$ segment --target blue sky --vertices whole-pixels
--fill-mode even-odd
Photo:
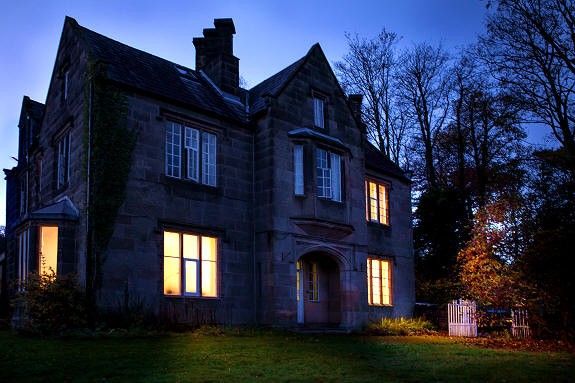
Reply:
[[[214,18],[233,17],[236,28],[234,53],[240,60],[240,72],[250,88],[302,56],[318,41],[331,62],[339,60],[346,52],[345,32],[357,33],[367,37],[375,36],[383,27],[403,37],[401,44],[405,46],[421,41],[442,42],[445,47],[453,49],[473,42],[478,34],[484,32],[485,0],[458,0],[302,1],[195,1],[124,0],[120,1],[0,0],[0,168],[11,168],[17,163],[9,157],[17,155],[17,125],[23,95],[44,103],[65,15],[74,17],[81,25],[132,46],[186,66],[194,67],[195,54],[192,42],[193,37],[201,36],[203,28],[212,27]],[[5,224],[5,182],[3,172],[0,182],[0,226]]]

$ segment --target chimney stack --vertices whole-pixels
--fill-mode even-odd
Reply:
[[[348,97],[349,103],[351,107],[353,115],[360,121],[362,120],[361,115],[362,107],[363,95],[361,94],[350,94]]]
[[[203,30],[203,37],[197,37],[192,40],[196,50],[196,70],[201,70],[223,91],[235,95],[239,95],[239,59],[233,55],[233,36],[235,33],[235,27],[232,18],[224,18],[220,19],[214,19],[214,28],[207,28]]]

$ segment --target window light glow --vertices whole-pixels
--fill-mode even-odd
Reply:
[[[168,232],[164,232],[164,294],[169,295],[181,295],[181,273],[180,250],[180,237],[178,233]]]
[[[376,259],[368,258],[367,263],[368,300],[369,305],[375,305],[380,306],[392,304],[391,295],[391,276],[390,261],[388,260]]]
[[[164,231],[164,295],[181,295],[211,297],[217,297],[217,238],[184,233]]]
[[[217,295],[216,261],[217,249],[217,243],[216,238],[208,237],[202,237],[202,296],[211,297],[216,297]]]
[[[388,188],[385,184],[381,184],[373,181],[366,181],[366,220],[373,222],[377,222],[385,225],[389,225],[389,213],[388,209],[389,201]]]
[[[58,236],[58,226],[40,226],[40,270],[41,274],[57,273]]]

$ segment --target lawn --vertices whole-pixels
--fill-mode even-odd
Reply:
[[[19,337],[8,331],[0,331],[0,382],[121,382],[256,381],[371,382],[404,381],[411,382],[446,381],[460,382],[479,381],[523,381],[560,382],[575,381],[575,359],[573,354],[567,353],[515,351],[478,348],[444,337],[369,337],[334,335],[300,335],[288,333],[257,331],[228,332],[222,335],[198,334],[190,333],[140,338],[123,337],[60,339],[36,339]]]

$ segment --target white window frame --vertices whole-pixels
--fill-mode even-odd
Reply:
[[[163,232],[173,233],[178,235],[179,241],[179,253],[178,257],[180,262],[180,294],[167,294],[163,292],[164,296],[171,297],[177,297],[184,296],[199,297],[209,299],[217,298],[220,296],[219,285],[219,252],[220,246],[218,238],[213,236],[207,236],[192,232],[182,231],[169,229],[165,229]],[[215,270],[215,280],[214,280],[216,295],[212,296],[204,295],[204,291],[202,291],[202,270],[206,262],[213,262]],[[215,260],[207,260],[203,259],[202,240],[203,236],[215,239],[216,248],[215,251]],[[196,258],[186,257],[184,253],[184,235],[196,236],[197,240],[197,251]],[[195,292],[186,292],[187,283],[186,279],[188,262],[194,263],[196,272],[196,285]],[[169,256],[163,253],[163,259],[168,258],[175,258],[173,255]],[[163,278],[162,283],[165,283]]]
[[[325,126],[325,100],[322,98],[315,96],[313,97],[314,113],[314,126],[323,129]]]
[[[217,187],[217,135],[212,133],[188,126],[173,122],[169,122],[166,127],[165,156],[165,174],[169,177],[189,180],[209,186]]]
[[[328,151],[317,147],[316,152],[316,160],[317,182],[317,193],[318,197],[330,199],[332,198],[331,187],[332,184],[331,177],[330,156]]]
[[[200,150],[199,146],[200,138],[199,139],[200,134],[199,130],[185,126],[185,148],[187,152],[187,178],[191,179],[197,182],[199,181],[199,171],[200,163],[199,154]]]
[[[316,148],[316,175],[317,197],[332,200],[338,202],[342,202],[342,158],[339,154],[320,148]]]
[[[294,159],[293,158],[294,167],[294,194],[299,196],[304,195],[304,169],[303,165],[304,157],[303,145],[299,144],[295,144],[293,153]]]
[[[70,153],[71,135],[69,131],[62,136],[58,142],[57,163],[57,189],[64,187],[69,183],[70,171]]]
[[[29,270],[30,235],[30,231],[31,230],[27,229],[18,234],[18,290],[21,291],[24,289],[24,284],[26,283]]]
[[[368,298],[368,304],[371,306],[393,306],[393,284],[392,286],[393,278],[393,263],[391,259],[387,259],[368,257],[367,260],[367,268],[366,272],[367,276]],[[378,277],[372,275],[372,266],[374,262],[378,264],[380,276]],[[373,294],[375,288],[379,291],[379,302],[374,301],[375,295]],[[387,275],[383,276],[383,263],[387,264]]]
[[[181,178],[181,124],[169,123],[166,128],[165,155],[165,172],[168,177]]]
[[[212,186],[216,187],[217,177],[216,171],[217,167],[216,165],[217,157],[217,143],[217,138],[215,134],[210,133],[206,132],[202,132],[202,183],[206,185]]]

